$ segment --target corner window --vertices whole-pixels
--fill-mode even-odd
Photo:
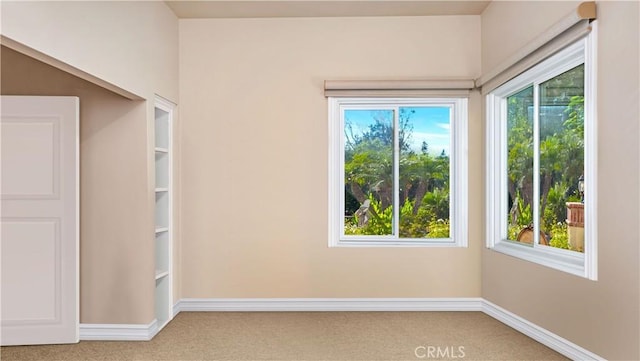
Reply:
[[[329,246],[467,246],[467,189],[466,185],[467,165],[467,98],[349,98],[329,97],[330,132],[329,179]]]
[[[489,93],[487,97],[487,245],[494,250],[591,279],[596,279],[596,142],[593,45],[589,35]]]

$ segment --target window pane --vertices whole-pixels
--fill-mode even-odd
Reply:
[[[584,206],[581,202],[579,184],[584,172],[584,65],[581,65],[545,82],[540,85],[540,226],[549,244],[554,247],[583,251],[584,239],[584,227],[583,218]],[[545,241],[541,238],[541,244]]]
[[[345,110],[344,115],[345,124],[344,128],[345,160],[344,173],[345,195],[345,225],[344,234],[349,235],[393,235],[393,229],[393,141],[393,128],[394,110]]]
[[[507,239],[527,243],[533,243],[532,217],[533,197],[533,85],[507,98],[507,163],[508,207]]]
[[[402,107],[400,111],[399,118],[400,132],[399,137],[400,151],[399,180],[400,192],[399,196],[400,204],[400,238],[449,238],[449,203],[450,131],[450,109],[446,107]]]

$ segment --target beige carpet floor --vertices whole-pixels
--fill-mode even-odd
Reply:
[[[1,361],[74,360],[261,360],[561,360],[567,359],[556,352],[480,312],[258,312],[252,313],[202,312],[182,312],[150,342],[108,342],[86,341],[71,345],[18,346],[1,347]]]

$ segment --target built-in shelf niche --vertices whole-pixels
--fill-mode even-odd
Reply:
[[[167,253],[165,250],[169,249],[169,232],[161,232],[156,234],[155,261],[156,259],[155,265],[156,273],[161,272],[168,272],[170,264],[169,263],[169,258]]]
[[[169,215],[170,211],[169,207],[170,201],[170,192],[166,191],[167,192],[155,192],[155,223],[157,228],[169,228]]]
[[[161,152],[155,151],[155,170],[156,188],[167,188],[169,183],[169,160],[170,156],[168,152]]]
[[[172,317],[172,235],[172,192],[172,141],[173,111],[174,105],[157,96],[155,106],[155,120],[154,124],[155,142],[154,146],[155,166],[155,183],[154,187],[155,199],[155,281],[155,314],[158,325],[161,329]]]
[[[172,315],[169,309],[164,307],[171,304],[171,298],[170,275],[169,273],[163,277],[156,277],[155,284],[155,297],[156,307],[155,311],[156,317],[157,322],[160,328],[164,327],[168,322]]]

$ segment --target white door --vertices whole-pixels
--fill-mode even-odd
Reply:
[[[79,101],[78,97],[1,96],[0,154],[1,174],[1,249],[1,344],[8,345],[74,343],[79,341],[78,224],[78,139]]]

